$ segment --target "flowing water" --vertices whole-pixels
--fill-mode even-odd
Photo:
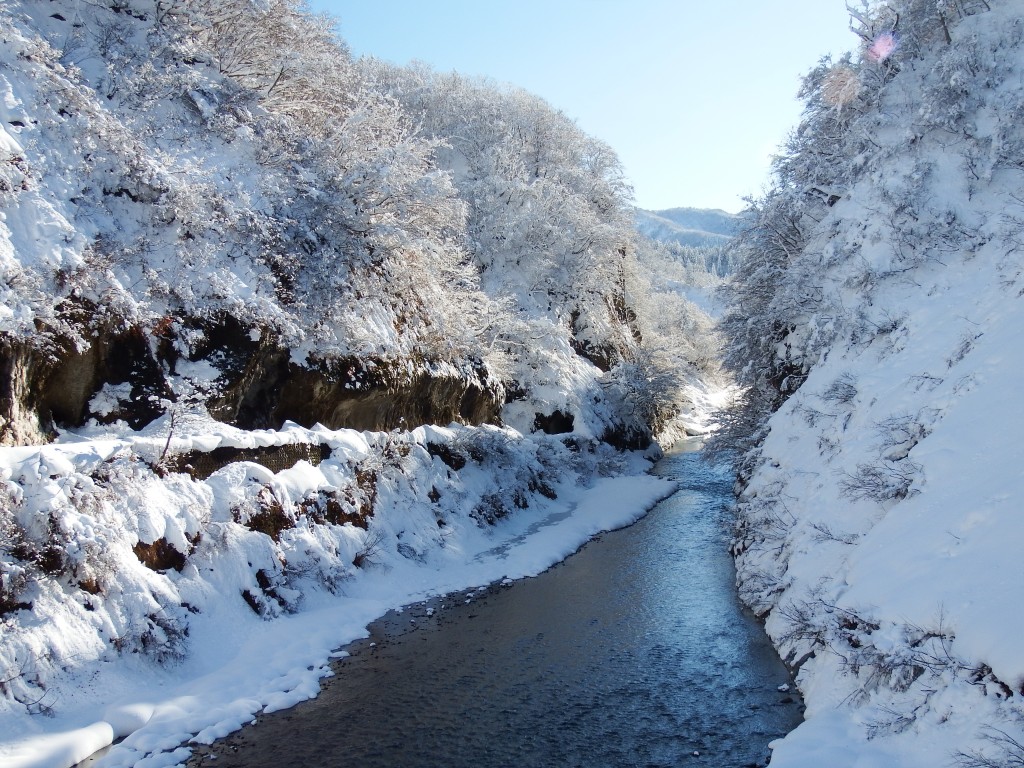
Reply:
[[[679,480],[682,488],[632,527],[600,536],[567,561],[532,579],[453,596],[392,614],[371,627],[370,637],[351,646],[318,698],[288,711],[269,715],[213,747],[196,749],[192,765],[257,768],[361,766],[475,768],[498,766],[675,766],[690,762],[724,768],[765,765],[769,743],[801,722],[801,701],[777,688],[791,681],[756,620],[742,609],[735,594],[733,565],[727,551],[730,480],[693,452],[676,452],[661,460],[655,473]]]

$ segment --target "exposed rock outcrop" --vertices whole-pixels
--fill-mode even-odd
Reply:
[[[122,419],[134,428],[145,426],[162,412],[154,399],[170,394],[162,369],[141,328],[130,328],[121,330],[98,330],[93,333],[91,344],[83,351],[68,343],[49,350],[12,337],[0,338],[0,444],[21,445],[45,442],[53,437],[56,426],[78,426],[91,417],[89,402],[105,383],[124,385],[125,401],[131,405],[102,415],[107,420]]]
[[[189,323],[190,352],[168,327],[155,331],[138,327],[93,331],[87,349],[60,349],[51,353],[14,338],[0,339],[0,443],[14,446],[51,440],[57,427],[77,427],[94,418],[103,423],[121,420],[137,430],[164,412],[159,400],[175,400],[170,382],[185,362],[205,362],[214,373],[197,390],[214,417],[243,428],[279,428],[288,420],[308,427],[318,423],[333,429],[388,430],[428,423],[498,423],[504,392],[482,363],[456,365],[407,360],[343,360],[302,365],[291,358],[289,350],[267,330],[258,335],[231,318]],[[99,404],[94,399],[106,385],[116,388]]]

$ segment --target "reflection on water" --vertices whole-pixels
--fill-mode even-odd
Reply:
[[[656,473],[681,480],[683,488],[631,528],[601,536],[568,561],[533,579],[468,595],[459,595],[392,616],[373,628],[373,636],[354,645],[318,699],[261,721],[218,745],[215,763],[197,749],[194,764],[225,766],[402,766],[409,768],[436,766],[675,766],[690,760],[717,767],[765,765],[768,743],[800,722],[800,703],[776,688],[790,679],[757,623],[740,609],[733,587],[733,565],[727,553],[730,479],[705,464],[698,453],[676,453],[661,460]],[[417,630],[399,633],[395,628],[415,625]]]

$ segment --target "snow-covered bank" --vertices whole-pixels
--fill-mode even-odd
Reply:
[[[331,455],[316,466],[306,461],[276,473],[252,462],[231,463],[204,479],[150,469],[166,445],[166,430],[105,440],[87,440],[0,451],[6,495],[4,526],[31,558],[3,566],[4,614],[0,618],[2,678],[0,762],[7,766],[68,766],[121,737],[127,737],[102,759],[101,766],[171,766],[187,758],[189,740],[208,742],[241,726],[263,709],[280,709],[315,695],[333,650],[365,634],[365,625],[388,610],[430,596],[500,580],[535,575],[574,551],[596,533],[631,523],[674,488],[671,483],[645,475],[647,460],[574,437],[530,437],[497,428],[427,427],[406,434],[315,430],[245,433],[221,425],[218,432],[178,441],[173,450],[300,443],[327,445]],[[61,559],[48,548],[61,543]]]
[[[738,239],[745,255],[729,317],[730,359],[750,387],[743,427],[755,426],[759,441],[745,456],[736,548],[740,596],[761,615],[782,656],[795,667],[807,707],[805,723],[776,745],[771,766],[869,766],[999,768],[1024,762],[1024,560],[1022,412],[1018,402],[1024,320],[1021,246],[1024,241],[1024,25],[1018,1],[927,2],[896,0],[864,9],[856,25],[865,41],[861,57],[819,65],[805,80],[806,117],[777,163],[777,185],[753,211],[758,224]]]
[[[738,563],[743,597],[760,611],[771,606],[766,627],[788,661],[802,665],[798,679],[807,704],[807,722],[775,747],[773,766],[944,766],[962,750],[999,754],[999,744],[986,744],[986,736],[1019,733],[1024,720],[1024,615],[1020,610],[1024,573],[1020,552],[1024,529],[1018,506],[1024,489],[1020,415],[1000,407],[1015,400],[1024,358],[1018,339],[1024,320],[1019,298],[1007,301],[994,264],[981,255],[973,262],[975,279],[952,282],[935,272],[928,286],[935,299],[920,303],[913,285],[897,286],[891,299],[915,308],[897,355],[877,346],[835,354],[813,370],[799,392],[777,413],[763,449],[764,462],[742,496],[743,535]],[[955,359],[967,329],[975,340],[963,359]],[[885,355],[885,369],[876,368],[876,353]]]

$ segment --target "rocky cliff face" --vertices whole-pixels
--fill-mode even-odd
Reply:
[[[126,398],[126,405],[115,415],[135,428],[144,426],[159,414],[158,397],[170,394],[162,375],[160,365],[141,329],[96,331],[88,348],[80,349],[69,343],[51,348],[40,348],[37,344],[8,337],[0,339],[0,444],[21,445],[44,442],[53,437],[56,426],[79,426],[95,415],[90,409],[90,401],[105,384],[119,385]]]
[[[439,372],[422,371],[411,373],[395,363],[382,363],[367,371],[362,361],[332,371],[325,366],[303,367],[291,361],[287,349],[264,347],[251,357],[242,376],[230,384],[210,402],[211,413],[217,418],[247,429],[278,428],[287,420],[309,427],[318,422],[333,429],[343,428],[382,431],[431,423],[446,424],[454,421],[467,424],[500,423],[499,410],[503,402],[501,388],[486,378],[454,370]],[[355,370],[368,375],[354,381]]]
[[[88,348],[47,350],[8,338],[0,342],[0,444],[24,445],[48,441],[59,427],[75,428],[94,420],[100,424],[121,421],[139,430],[170,407],[205,406],[215,418],[246,429],[279,428],[288,420],[308,427],[318,423],[328,427],[378,431],[429,423],[500,423],[499,410],[504,400],[504,389],[489,377],[482,363],[474,368],[431,367],[408,360],[350,360],[300,364],[272,333],[255,334],[230,317],[190,325],[186,332],[197,341],[190,353],[182,354],[184,330],[130,328],[95,332]],[[173,391],[172,376],[199,369],[203,371],[202,385],[188,391]]]
[[[44,359],[27,346],[5,339],[0,344],[0,443],[7,445],[23,445],[45,441],[46,437],[52,430],[52,419],[41,416],[39,399],[34,393],[38,390],[39,382],[47,377],[49,367]]]

